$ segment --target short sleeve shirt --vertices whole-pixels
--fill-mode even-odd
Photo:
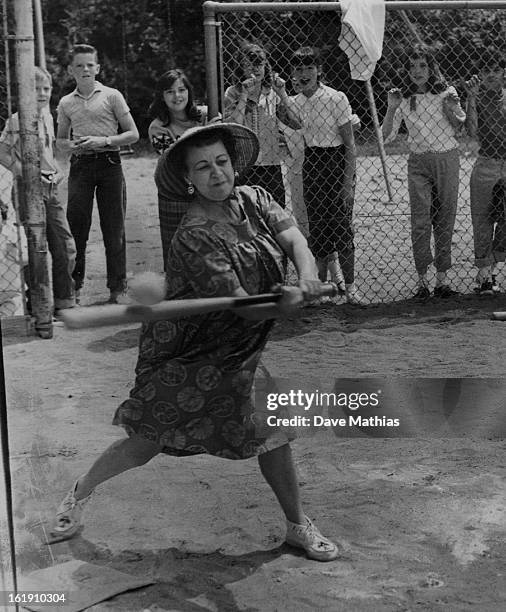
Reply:
[[[118,90],[106,86],[96,81],[94,90],[88,97],[84,97],[77,89],[61,98],[57,110],[59,123],[65,117],[71,124],[73,138],[78,138],[82,136],[115,136],[118,132],[119,119],[128,114],[130,110],[123,96]],[[119,146],[105,146],[103,150],[119,150]]]
[[[404,120],[408,134],[407,139],[410,151],[414,153],[441,152],[452,150],[458,147],[458,142],[455,136],[455,130],[443,112],[443,100],[448,94],[458,95],[454,87],[448,87],[445,91],[438,93],[429,93],[417,94],[407,98],[403,98],[394,116],[392,132],[386,140],[387,143],[396,137],[402,120]]]
[[[159,118],[155,118],[150,124],[148,128],[148,136],[153,147],[157,153],[161,155],[166,150],[180,137],[171,127],[170,124],[164,124]],[[200,121],[194,120],[188,120],[187,125],[187,129],[201,125],[205,125],[207,121],[207,106],[197,106],[197,108],[200,112]]]
[[[295,111],[301,119],[303,123],[302,131],[306,146],[311,147],[336,147],[342,145],[343,141],[339,133],[339,128],[352,120],[352,110],[347,96],[343,93],[320,83],[317,90],[312,96],[306,97],[302,92],[291,98]]]
[[[58,166],[54,158],[54,139],[55,139],[53,119],[48,107],[42,109],[38,119],[38,133],[41,144],[41,171],[44,173],[53,173],[58,170]],[[21,159],[19,118],[18,113],[14,113],[6,123],[3,131],[0,137],[0,141],[9,145],[13,145],[18,158]]]

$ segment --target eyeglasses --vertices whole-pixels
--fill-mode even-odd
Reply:
[[[246,60],[253,65],[262,65],[266,63],[266,58],[254,52],[248,52],[244,57],[245,61]]]

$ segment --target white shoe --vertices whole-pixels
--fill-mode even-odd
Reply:
[[[364,305],[364,301],[363,297],[360,293],[355,287],[356,286],[353,285],[346,287],[346,291],[345,294],[347,303],[353,305]]]
[[[308,558],[319,561],[331,561],[335,559],[339,556],[340,551],[337,545],[327,538],[323,536],[309,518],[305,516],[306,520],[306,525],[294,523],[287,520],[287,526],[286,543],[295,547],[304,549]]]
[[[79,480],[78,478],[67,494],[60,504],[57,510],[55,523],[50,532],[55,541],[67,540],[73,537],[78,531],[82,524],[81,519],[84,508],[91,498],[92,493],[80,500],[76,500],[75,494]]]

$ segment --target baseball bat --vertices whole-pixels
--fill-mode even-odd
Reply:
[[[502,321],[506,320],[506,311],[495,311],[497,312],[493,312],[492,317],[493,319]]]
[[[163,301],[149,306],[137,304],[129,305],[104,305],[60,310],[61,319],[67,328],[76,329],[143,322],[150,321],[175,319],[217,311],[226,310],[268,303],[276,303],[283,295],[279,292],[241,297],[228,297],[189,299]],[[334,282],[322,285],[321,295],[332,296],[338,295],[338,289]]]

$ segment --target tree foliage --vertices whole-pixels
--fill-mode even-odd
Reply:
[[[54,76],[54,100],[72,89],[73,84],[66,70],[69,49],[74,43],[85,42],[98,47],[103,81],[125,93],[135,119],[144,135],[148,124],[147,109],[152,99],[157,78],[163,72],[176,66],[183,68],[194,85],[197,100],[205,102],[205,74],[202,0],[87,0],[43,0],[45,43],[49,68]],[[330,12],[307,12],[287,11],[282,13],[262,12],[244,12],[223,15],[224,58],[227,63],[225,78],[231,73],[230,63],[234,61],[236,44],[239,38],[255,39],[264,44],[270,54],[274,68],[286,78],[289,74],[287,59],[295,46],[308,44],[319,47],[324,51],[324,68],[330,85],[343,89],[349,94],[355,109],[367,120],[368,108],[363,85],[351,81],[346,60],[338,46],[341,14]],[[458,85],[474,72],[476,60],[486,47],[494,47],[506,51],[506,10],[447,9],[443,10],[413,10],[407,12],[420,37],[435,48],[442,72],[448,80]],[[382,111],[385,90],[393,81],[401,66],[405,47],[415,40],[399,11],[387,11],[384,53],[372,82]]]

